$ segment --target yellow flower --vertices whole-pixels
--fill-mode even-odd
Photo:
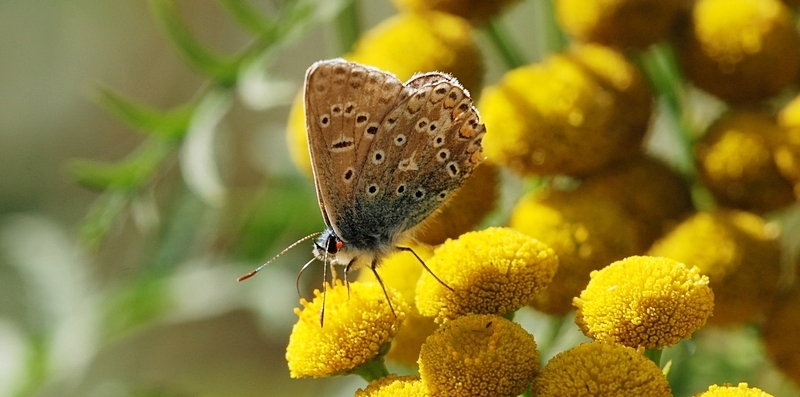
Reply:
[[[553,249],[559,260],[559,267],[552,281],[545,290],[531,301],[531,305],[538,310],[555,315],[562,315],[572,310],[572,299],[579,295],[589,281],[591,271],[600,269],[612,262],[637,253],[638,242],[635,224],[628,214],[623,211],[618,204],[603,196],[574,191],[572,192],[555,192],[540,195],[530,194],[524,197],[518,202],[511,215],[509,226],[541,241]]]
[[[286,353],[290,374],[293,378],[306,377],[320,377],[353,372],[362,366],[382,357],[385,353],[408,311],[408,305],[391,289],[387,288],[396,317],[392,312],[381,288],[377,283],[368,283],[354,282],[350,284],[349,298],[347,288],[338,279],[334,286],[327,289],[327,299],[325,303],[324,328],[320,324],[320,310],[322,306],[322,292],[316,290],[314,299],[311,303],[302,298],[303,310],[294,309],[300,320],[293,327]]]
[[[671,397],[672,393],[667,381],[658,366],[631,348],[614,344],[599,342],[583,343],[555,356],[548,362],[534,382],[532,389],[534,396],[541,397],[582,396],[657,397]]]
[[[798,329],[800,329],[800,284],[796,284],[792,289],[780,297],[774,306],[767,315],[763,328],[763,339],[767,354],[778,369],[795,382],[800,385],[800,343],[798,343]]]
[[[482,84],[483,68],[482,58],[472,36],[472,27],[466,20],[452,15],[432,11],[423,13],[401,13],[385,20],[365,33],[359,40],[353,52],[343,57],[348,60],[372,66],[396,74],[400,80],[405,81],[420,72],[440,71],[451,74],[468,90],[474,94],[479,92]],[[303,97],[301,92],[297,97],[291,109],[287,126],[287,141],[291,157],[296,166],[306,175],[311,176],[311,168],[306,135]]]
[[[433,333],[438,327],[432,318],[421,315],[414,304],[416,285],[424,269],[420,262],[409,252],[400,251],[393,254],[383,260],[378,270],[386,286],[398,292],[409,307],[406,318],[392,342],[392,346],[385,358],[399,362],[410,367],[416,367],[421,346],[427,337]],[[411,244],[409,245],[426,263],[433,254],[431,249],[421,245]],[[375,281],[375,277],[369,269],[364,269],[359,273],[358,281]]]
[[[739,103],[760,101],[774,96],[797,79],[800,68],[800,43],[790,10],[778,0],[700,0],[695,3],[690,23],[683,30],[677,47],[684,72],[698,87],[727,101]]]
[[[427,397],[430,395],[424,382],[417,376],[404,376],[390,375],[371,382],[365,389],[358,389],[355,394],[355,397]]]
[[[483,140],[486,158],[522,174],[552,174],[585,175],[597,170],[613,160],[627,157],[638,151],[651,111],[651,96],[640,74],[621,54],[600,46],[586,45],[567,55],[552,55],[545,62],[522,67],[506,73],[499,83],[486,89],[478,106],[489,134]]]
[[[581,41],[597,42],[622,48],[633,46],[643,48],[667,38],[674,24],[676,18],[684,2],[680,0],[558,0],[555,4],[559,22],[566,32],[574,36]]]
[[[616,162],[601,171],[586,178],[578,190],[586,190],[609,198],[619,203],[624,210],[633,218],[637,225],[640,248],[642,252],[687,214],[694,210],[688,186],[684,180],[665,164],[646,155],[642,154],[626,161]]]
[[[499,194],[498,189],[500,182],[499,167],[488,161],[485,161],[474,169],[473,173],[463,186],[458,190],[432,215],[421,225],[415,235],[416,240],[428,244],[437,245],[442,243],[449,238],[454,238],[473,229],[497,204]]]
[[[760,112],[739,110],[730,113],[710,126],[705,136],[695,147],[695,152],[701,177],[708,188],[720,204],[759,213],[763,213],[783,207],[795,201],[792,184],[781,175],[774,161],[772,151],[772,144],[782,132],[772,116]]]
[[[713,311],[715,297],[708,285],[708,277],[700,275],[698,268],[688,268],[683,264],[668,258],[633,256],[617,262],[591,274],[591,280],[574,304],[578,308],[575,321],[586,335],[595,340],[619,344],[633,348],[658,349],[674,345],[704,325]]]
[[[708,391],[696,395],[696,397],[772,397],[772,395],[757,388],[750,388],[747,383],[739,383],[738,386],[732,386],[728,384],[722,386],[714,385],[710,386]]]
[[[486,21],[497,15],[505,8],[519,1],[520,0],[493,0],[489,1],[485,0],[392,0],[393,3],[399,10],[421,12],[429,10],[436,10],[459,16],[470,20],[476,23],[481,23]]]
[[[449,240],[436,249],[434,256],[428,263],[432,271],[453,290],[449,290],[428,273],[423,273],[416,290],[416,303],[421,315],[433,317],[440,323],[468,313],[505,315],[520,308],[547,286],[557,269],[558,259],[550,248],[539,241],[510,228],[490,228],[485,230],[467,233],[455,240]]]
[[[422,347],[419,360],[421,378],[433,395],[442,397],[453,396],[517,396],[525,390],[539,370],[539,354],[534,338],[519,325],[501,317],[490,315],[467,315],[444,324],[437,332],[430,336]]]
[[[779,136],[775,143],[774,154],[775,161],[778,168],[782,175],[794,184],[794,190],[795,196],[800,197],[800,95],[794,99],[782,109],[778,116],[778,123],[782,128]]]
[[[702,274],[708,276],[715,298],[714,316],[709,319],[709,323],[720,325],[735,324],[745,322],[766,311],[771,305],[778,292],[781,253],[775,228],[756,215],[738,211],[720,211],[713,213],[699,213],[684,221],[651,248],[647,255],[668,257],[691,266],[697,266]]]

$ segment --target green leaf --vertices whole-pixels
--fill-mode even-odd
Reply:
[[[106,192],[97,199],[92,205],[88,213],[80,225],[79,234],[80,241],[85,245],[91,249],[96,249],[114,225],[119,216],[125,209],[129,201],[129,197],[127,194],[118,192]]]
[[[155,175],[162,163],[175,147],[174,143],[151,138],[125,159],[116,163],[105,163],[93,160],[81,159],[71,160],[68,164],[68,173],[80,184],[86,187],[99,190],[130,191],[137,191],[147,184]]]
[[[152,10],[158,21],[163,27],[169,37],[184,56],[203,73],[209,76],[219,83],[225,86],[232,86],[236,81],[239,64],[239,59],[228,60],[212,53],[200,44],[194,37],[182,20],[174,0],[149,0]]]
[[[133,128],[144,133],[169,139],[179,140],[185,135],[194,109],[194,104],[187,104],[169,111],[164,111],[137,103],[108,87],[98,86],[95,100],[98,104]]]
[[[248,1],[244,0],[217,0],[229,13],[233,17],[245,28],[260,36],[271,33],[275,27],[275,21],[269,18],[250,5]]]

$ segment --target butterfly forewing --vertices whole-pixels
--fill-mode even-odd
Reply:
[[[403,95],[405,88],[395,76],[372,68],[338,59],[318,62],[310,67],[306,76],[304,99],[308,140],[318,197],[326,222],[340,237],[344,237],[339,228],[340,220],[354,216],[355,204],[355,187],[367,159],[365,154],[373,144],[381,121]]]

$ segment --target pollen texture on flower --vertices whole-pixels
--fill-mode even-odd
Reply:
[[[409,307],[394,290],[387,288],[396,316],[392,313],[381,286],[376,283],[351,282],[350,286],[349,297],[347,287],[337,280],[335,286],[327,288],[327,299],[325,303],[324,326],[320,326],[320,312],[322,305],[322,292],[316,291],[313,301],[300,300],[304,309],[294,309],[299,318],[292,331],[286,353],[290,374],[293,378],[306,377],[319,377],[347,373],[380,356],[386,349],[406,316]]]
[[[736,387],[729,384],[720,386],[718,385],[713,385],[709,387],[708,391],[696,395],[696,397],[774,397],[770,394],[765,392],[760,389],[752,387],[748,387],[748,383],[739,383]]]
[[[534,396],[543,397],[586,396],[652,397],[671,397],[672,393],[667,381],[658,366],[632,348],[604,342],[592,342],[582,344],[555,356],[548,362],[534,382],[532,389]]]
[[[501,317],[490,315],[467,315],[446,323],[435,333],[429,337],[423,346],[419,359],[420,375],[433,395],[445,397],[454,396],[517,396],[525,390],[539,370],[539,356],[534,338],[519,325]]]
[[[708,285],[708,278],[700,274],[697,268],[688,268],[683,264],[668,258],[639,256],[624,259],[592,273],[590,282],[575,303],[577,309],[575,321],[587,336],[598,341],[620,344],[634,348],[659,349],[674,345],[682,339],[689,338],[693,332],[702,327],[713,311],[715,297]]]
[[[427,272],[423,274],[417,286],[416,304],[421,314],[437,318],[438,322],[469,313],[503,315],[517,310],[545,288],[553,277],[558,266],[558,260],[553,251],[542,242],[510,228],[490,228],[485,230],[467,233],[455,240],[449,240],[437,249],[428,264],[432,271],[453,290],[448,289]]]
[[[404,376],[390,375],[371,382],[365,389],[358,389],[355,394],[355,397],[426,397],[430,396],[425,385],[418,376]]]

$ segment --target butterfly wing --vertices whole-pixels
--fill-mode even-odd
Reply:
[[[304,101],[309,148],[318,198],[325,223],[347,242],[339,227],[341,220],[354,216],[357,174],[363,167],[365,156],[361,154],[373,141],[381,120],[408,91],[394,75],[369,67],[338,59],[316,62],[307,71],[305,84]]]

